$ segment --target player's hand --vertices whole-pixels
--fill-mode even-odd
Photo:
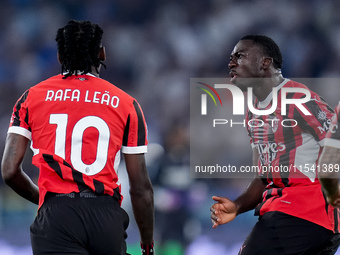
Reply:
[[[212,227],[215,228],[220,225],[225,224],[231,221],[236,217],[237,213],[237,208],[234,202],[229,199],[225,197],[222,197],[214,196],[211,198],[217,202],[210,208],[211,214],[211,218],[213,225]]]

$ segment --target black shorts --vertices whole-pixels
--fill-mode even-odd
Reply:
[[[127,236],[126,232],[129,222],[129,218],[126,212],[120,206],[118,201],[110,196],[98,196],[93,193],[82,194],[76,193],[56,195],[49,195],[47,199],[39,210],[37,216],[30,229],[32,247],[34,255],[50,254],[99,255],[126,255],[126,244],[125,240]]]
[[[269,212],[261,216],[251,232],[243,244],[238,255],[265,255],[269,254],[282,255],[331,255],[335,253],[340,243],[340,234],[335,234],[331,231],[311,222],[279,212]]]

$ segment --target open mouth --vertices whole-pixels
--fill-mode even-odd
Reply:
[[[230,82],[233,82],[237,77],[237,73],[232,71],[229,73],[230,78],[231,76]]]

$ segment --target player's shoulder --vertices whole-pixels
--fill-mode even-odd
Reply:
[[[47,86],[45,85],[48,84],[54,83],[61,80],[59,79],[62,79],[62,75],[60,74],[56,75],[55,75],[45,79],[34,85],[29,88],[30,92],[31,91],[38,89],[43,86]]]
[[[305,96],[305,93],[308,91],[310,94],[312,99],[318,99],[316,100],[321,101],[325,103],[327,102],[322,98],[321,98],[319,94],[309,88],[308,85],[303,84],[303,83],[291,80],[287,80],[289,81],[283,86],[286,87],[296,88],[300,88],[303,90],[295,92],[296,96],[297,95]]]
[[[299,88],[303,88],[308,90],[311,91],[305,84],[292,80],[289,79],[283,87],[288,87]]]
[[[39,82],[39,83],[36,84],[31,86],[25,90],[20,99],[21,100],[26,100],[28,96],[31,97],[37,93],[37,91],[42,90],[40,89],[43,85],[44,87],[46,83],[49,83],[49,81],[54,79],[59,75],[56,75]]]
[[[96,79],[97,86],[98,85],[100,84],[100,86],[103,90],[124,100],[124,101],[131,102],[136,101],[136,99],[131,95],[116,85],[112,83],[107,80],[100,78],[93,78]]]

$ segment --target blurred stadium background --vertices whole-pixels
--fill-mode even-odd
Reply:
[[[99,24],[104,30],[104,43],[107,53],[106,69],[100,75],[136,97],[144,110],[149,130],[150,153],[146,157],[155,192],[157,255],[237,254],[239,247],[256,220],[252,212],[240,216],[233,222],[215,230],[211,228],[209,208],[212,204],[211,195],[224,195],[234,199],[245,187],[249,180],[241,179],[191,179],[189,172],[189,86],[191,77],[227,77],[229,55],[235,43],[245,34],[264,34],[273,38],[280,45],[284,58],[284,77],[340,77],[340,2],[316,0],[295,1],[247,0],[101,0],[96,1],[86,0],[0,0],[0,151],[2,155],[6,134],[12,108],[17,98],[30,86],[59,72],[60,68],[56,58],[56,44],[54,40],[56,31],[70,19],[88,19]],[[1,180],[0,185],[0,255],[31,255],[29,227],[35,216],[37,208],[12,192]],[[225,161],[240,165],[250,160],[250,149],[247,143],[240,143],[234,138],[234,145],[225,144],[223,156]],[[334,83],[326,87],[317,86],[312,88],[326,99],[333,108],[340,97],[340,84]],[[132,216],[127,239],[129,250],[133,255],[140,254],[138,232]],[[125,199],[123,206],[131,216],[126,175],[122,163],[120,171]],[[37,169],[30,165],[29,155],[23,167],[35,180],[38,175]],[[247,131],[241,130],[244,137]]]

